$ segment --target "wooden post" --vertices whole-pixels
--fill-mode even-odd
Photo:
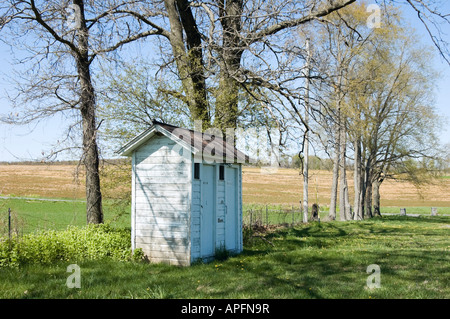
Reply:
[[[292,225],[293,227],[295,222],[294,215],[294,209],[293,205],[291,205],[292,217]]]
[[[301,200],[299,201],[300,205],[300,215],[303,216],[303,210],[302,201]]]
[[[8,208],[8,229],[9,239],[11,242],[11,210],[12,209]]]
[[[438,212],[438,211],[437,207],[432,207],[431,210],[431,216],[437,216]]]
[[[270,225],[269,224],[268,213],[268,208],[266,204],[266,226]]]
[[[306,223],[308,222],[308,199],[309,201],[308,193],[309,171],[309,138],[308,134],[309,128],[309,114],[310,110],[309,101],[309,95],[310,73],[311,73],[310,66],[311,55],[310,44],[310,40],[308,37],[306,40],[307,59],[306,62],[306,71],[305,78],[306,76],[305,91],[305,98],[304,96],[305,104],[305,119],[306,129],[304,135],[304,139],[303,152],[304,156],[303,175],[304,178],[303,183],[303,203],[304,207],[303,216],[303,222]]]
[[[319,207],[317,203],[314,203],[312,206],[312,213],[311,218],[313,221],[317,221],[319,218]]]

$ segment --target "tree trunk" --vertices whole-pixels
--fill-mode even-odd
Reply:
[[[373,218],[372,211],[372,177],[369,159],[367,162],[365,176],[365,193],[364,200],[365,198],[364,205],[364,209],[365,213],[369,218]]]
[[[84,164],[86,172],[86,202],[87,224],[91,223],[96,224],[103,223],[102,196],[100,187],[99,164],[98,146],[96,140],[96,131],[97,131],[95,118],[94,103],[81,103],[85,104],[84,109],[82,112],[83,134],[83,142]]]
[[[363,194],[362,171],[361,158],[361,142],[360,138],[357,138],[354,143],[355,152],[354,165],[354,191],[355,195],[354,200],[354,213],[353,220],[363,220],[363,210],[362,206]]]
[[[329,220],[336,220],[336,213],[337,199],[338,189],[340,158],[340,125],[336,123],[335,140],[336,138],[335,145],[335,156],[333,162],[333,173],[331,189],[331,196],[329,212]]]
[[[223,1],[219,1],[219,14],[223,32],[223,42],[221,50],[220,64],[219,87],[216,94],[215,117],[215,126],[225,133],[227,128],[237,128],[238,107],[239,93],[240,84],[235,78],[238,74],[241,64],[241,58],[244,50],[240,46],[241,19],[243,8],[243,0],[227,0],[226,3]]]
[[[349,194],[349,190],[347,177],[345,177],[345,185],[344,202],[346,214],[346,220],[351,220],[353,219],[353,215],[352,209],[350,203]]]
[[[308,55],[306,63],[306,69],[305,98],[305,121],[307,128],[304,134],[304,143],[303,147],[304,159],[303,182],[303,206],[304,204],[303,213],[303,222],[306,223],[308,222],[309,195],[309,136],[308,131],[310,106],[309,102],[310,74],[310,65],[311,53],[309,39],[307,39],[306,43]]]
[[[169,17],[170,29],[170,42],[177,67],[178,72],[189,106],[192,120],[201,120],[204,128],[208,128],[211,124],[210,116],[208,106],[206,85],[204,73],[204,66],[202,50],[201,35],[199,32],[188,1],[186,0],[165,0],[164,2]]]
[[[379,191],[382,181],[383,180],[375,179],[374,183],[373,184],[373,207],[374,205],[373,212],[373,216],[381,216],[380,207],[381,207],[380,202],[380,191]]]
[[[340,165],[339,169],[340,169],[340,180],[339,201],[339,210],[340,220],[344,221],[349,219],[350,212],[348,192],[348,187],[346,171],[346,135],[345,120],[341,118],[340,123],[341,126],[340,131],[340,146],[339,144],[340,152],[340,162],[339,160]]]
[[[219,83],[219,88],[216,97],[216,104],[214,126],[220,129],[224,134],[227,128],[237,128],[238,99],[239,91],[239,85],[236,80],[225,71],[221,71]]]
[[[74,1],[74,4],[79,6],[80,10],[80,26],[78,32],[78,46],[80,54],[76,55],[77,72],[80,79],[81,94],[80,97],[80,110],[82,119],[83,141],[83,161],[86,172],[86,202],[87,224],[91,223],[96,224],[103,223],[102,198],[100,186],[99,165],[99,158],[97,140],[96,114],[95,111],[96,105],[94,87],[93,88],[90,72],[90,65],[88,51],[88,28],[87,30],[84,14],[84,6],[83,1]]]

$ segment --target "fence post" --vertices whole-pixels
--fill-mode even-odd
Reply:
[[[300,204],[300,216],[303,216],[303,207],[301,199],[299,202]]]
[[[8,208],[8,229],[9,239],[11,242],[11,208]]]
[[[292,217],[292,226],[294,226],[295,220],[294,213],[294,209],[293,205],[291,205]]]
[[[250,227],[254,227],[252,225],[252,208],[250,211]]]
[[[270,225],[269,224],[268,215],[268,207],[266,204],[266,226]]]
[[[431,210],[431,216],[437,216],[438,209],[436,208],[438,207],[432,207]]]

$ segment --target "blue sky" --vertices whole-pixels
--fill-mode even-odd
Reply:
[[[61,136],[61,132],[65,130],[66,124],[61,117],[57,116],[39,123],[27,126],[13,126],[0,123],[0,161],[13,161],[34,160],[42,158],[42,152],[48,153],[51,148]],[[437,82],[436,93],[436,107],[439,114],[449,119],[450,126],[450,67],[441,57],[436,57],[434,64],[435,68],[442,73],[442,78]],[[11,52],[9,47],[0,42],[0,56],[1,60],[0,81],[0,115],[13,111],[9,102],[6,96],[6,91],[11,89],[5,80],[10,76],[13,68]],[[415,22],[413,24],[417,29],[422,39],[418,39],[421,43],[430,44],[430,40],[413,12],[408,12],[407,16]],[[450,143],[450,131],[447,128],[440,132],[441,143]],[[450,44],[450,28],[448,24],[443,31],[447,33],[447,40]],[[61,156],[57,159],[68,159]]]

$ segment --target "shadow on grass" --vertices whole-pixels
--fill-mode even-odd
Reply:
[[[376,221],[378,220],[382,222],[385,221],[411,222],[414,223],[428,223],[445,224],[449,224],[450,222],[450,217],[448,216],[439,216],[422,215],[418,217],[405,216],[397,215],[390,215],[388,216],[384,216],[373,219]]]

